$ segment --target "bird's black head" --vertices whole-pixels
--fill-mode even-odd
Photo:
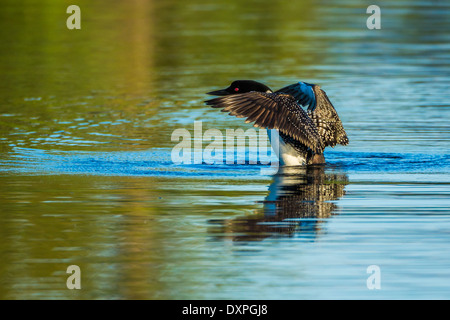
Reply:
[[[221,96],[236,94],[244,93],[252,91],[263,92],[272,92],[270,88],[261,83],[251,80],[237,80],[232,82],[232,83],[228,88],[220,90],[209,92],[208,94],[212,95]]]

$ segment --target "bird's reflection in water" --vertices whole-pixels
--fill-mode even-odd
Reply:
[[[348,179],[344,173],[325,173],[325,166],[311,166],[309,167],[282,167],[274,177],[269,189],[269,194],[262,203],[263,207],[252,215],[222,220],[211,220],[210,223],[214,225],[210,230],[215,236],[229,238],[235,241],[246,241],[259,240],[278,235],[299,236],[305,239],[315,239],[320,230],[320,224],[327,218],[335,214],[337,207],[332,201],[338,199],[344,195]]]

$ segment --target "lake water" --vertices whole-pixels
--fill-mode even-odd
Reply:
[[[443,1],[398,1],[378,3],[381,8],[381,30],[369,30],[366,26],[368,4],[355,1],[218,1],[195,0],[183,3],[175,1],[76,1],[81,9],[81,31],[66,28],[66,4],[49,1],[3,1],[0,17],[0,299],[450,299],[450,32],[450,5]],[[194,132],[194,121],[202,121],[203,130],[251,129],[250,125],[204,105],[205,92],[223,88],[236,79],[256,79],[276,89],[300,80],[321,85],[335,105],[350,139],[350,144],[325,151],[327,165],[307,168],[282,168],[276,173],[264,173],[264,164],[174,164],[171,158],[173,130],[181,128]],[[69,265],[80,266],[82,290],[69,290],[66,285]],[[369,289],[371,276],[379,276],[380,289]],[[374,264],[379,272],[369,273]]]

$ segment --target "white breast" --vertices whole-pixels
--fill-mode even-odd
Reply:
[[[278,130],[274,129],[268,129],[267,132],[273,149],[280,161],[280,165],[291,166],[298,166],[306,164],[306,159],[304,155],[298,153],[291,145],[284,143],[283,139],[279,135]]]

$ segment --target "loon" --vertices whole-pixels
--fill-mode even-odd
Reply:
[[[347,145],[349,141],[338,114],[324,91],[317,85],[304,82],[299,82],[282,88],[274,92],[267,86],[259,82],[251,80],[237,80],[232,82],[228,88],[206,93],[220,97],[205,101],[206,104],[214,108],[219,108],[233,116],[246,119],[246,123],[254,122],[253,126],[267,129],[273,148],[274,146],[273,136],[278,140],[279,151],[274,149],[277,153],[281,165],[294,166],[325,163],[325,159],[323,154],[325,147],[329,146],[333,147],[338,144]],[[306,112],[302,107],[307,108]]]

